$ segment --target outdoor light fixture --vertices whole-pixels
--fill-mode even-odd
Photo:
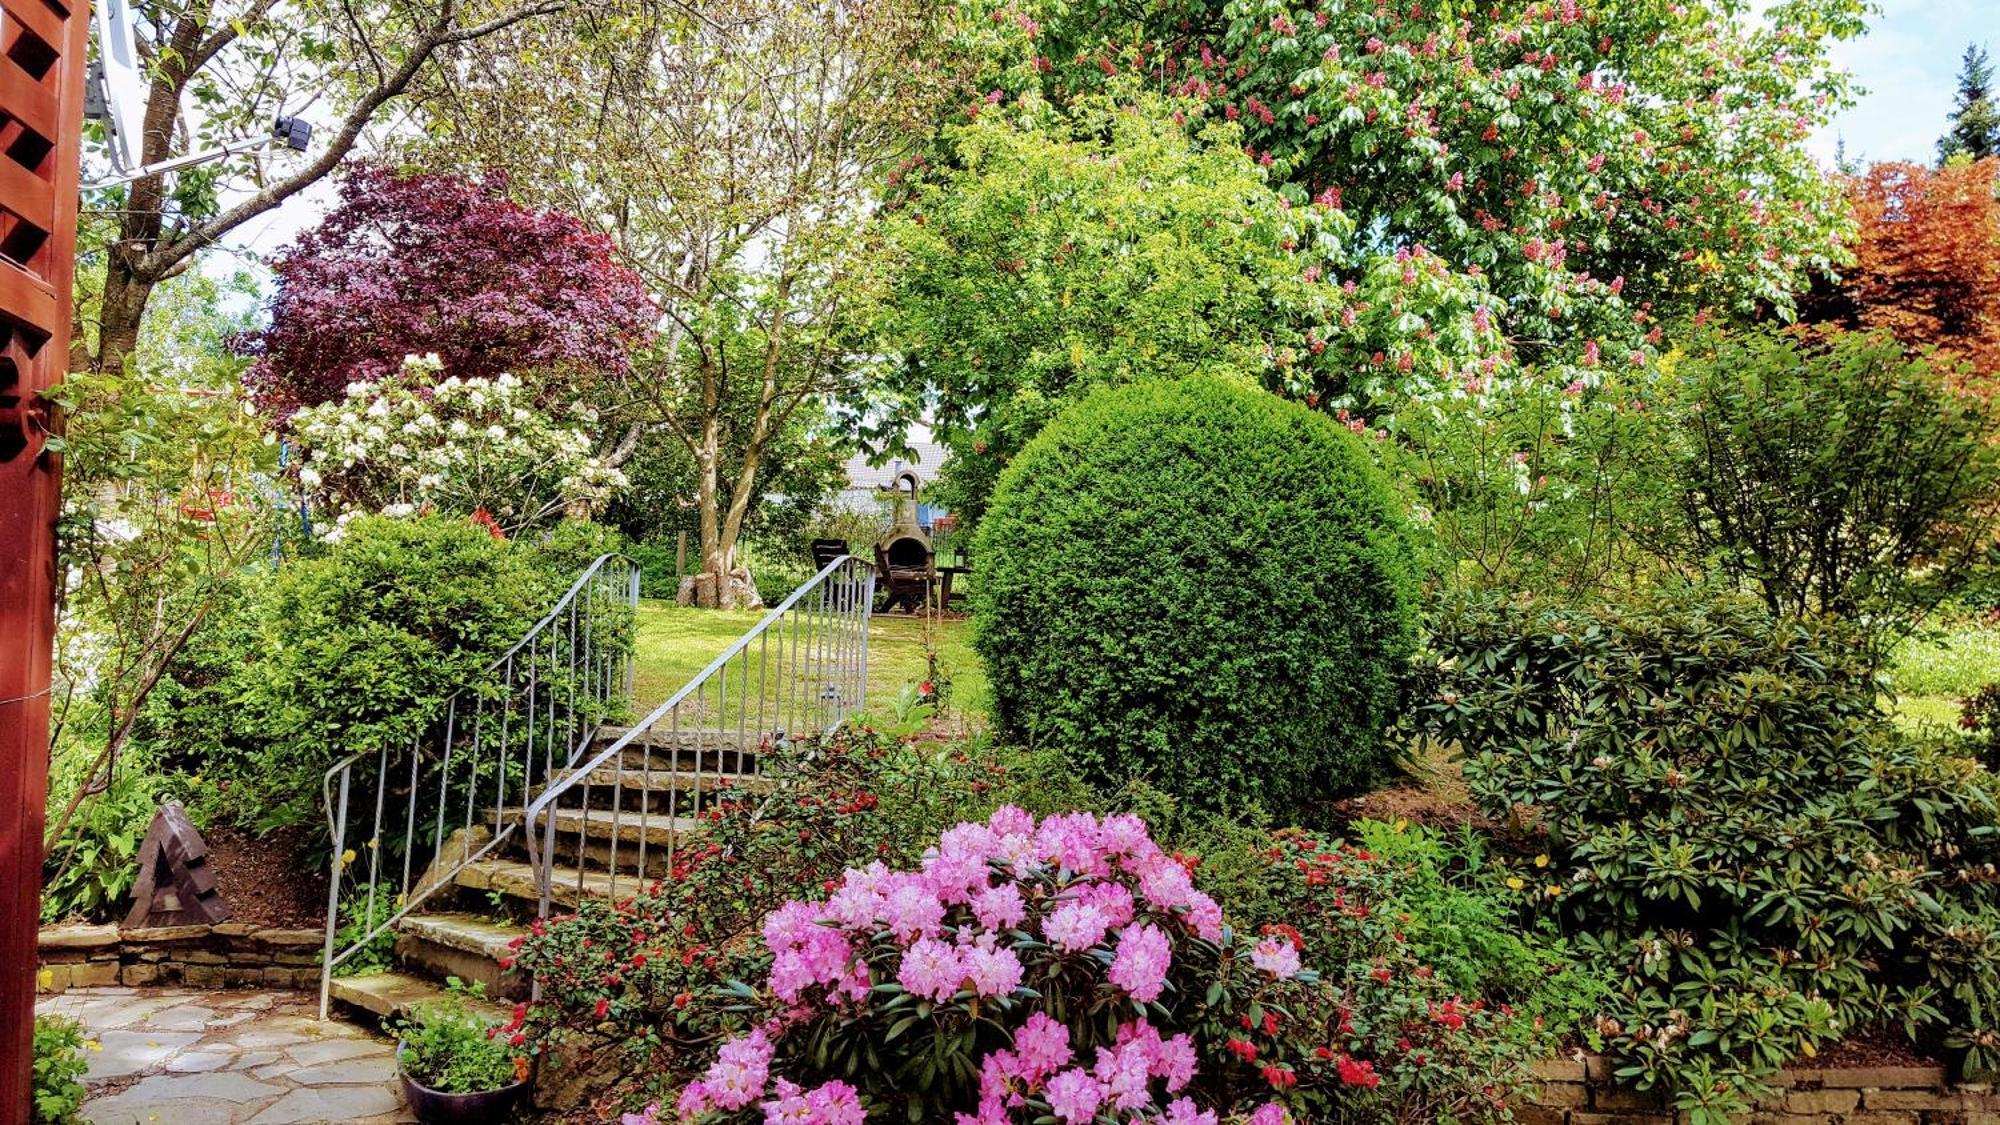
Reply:
[[[85,115],[106,123],[106,148],[113,170],[112,175],[83,184],[86,189],[100,189],[198,165],[230,155],[282,145],[300,153],[308,148],[312,125],[296,116],[277,115],[269,135],[249,137],[149,165],[142,165],[145,97],[148,86],[139,63],[132,14],[127,0],[100,0],[93,14],[100,52],[89,68],[85,101]]]

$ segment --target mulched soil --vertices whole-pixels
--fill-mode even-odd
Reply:
[[[1798,1068],[1824,1069],[1851,1068],[1910,1067],[1939,1065],[1940,1060],[1925,1052],[1921,1047],[1912,1044],[1890,1029],[1870,1028],[1856,1032],[1840,1042],[1823,1049],[1813,1058],[1796,1060],[1792,1065]]]
[[[1335,802],[1332,810],[1337,821],[1343,825],[1366,819],[1391,822],[1405,820],[1418,825],[1446,829],[1469,826],[1489,832],[1498,826],[1480,814],[1470,799],[1461,795],[1407,784],[1403,784]]]
[[[327,900],[327,875],[318,862],[307,860],[306,830],[298,828],[280,830],[260,838],[226,828],[214,828],[202,834],[210,849],[210,867],[215,871],[221,894],[231,909],[231,921],[286,928],[321,928],[325,923]]]

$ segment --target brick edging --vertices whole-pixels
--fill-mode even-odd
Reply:
[[[1759,1125],[1830,1125],[1837,1122],[1871,1125],[2000,1125],[2000,1097],[1989,1083],[1953,1083],[1942,1066],[1811,1067],[1803,1066],[1779,1072],[1771,1081],[1777,1092],[1743,1120]],[[1593,1057],[1549,1060],[1537,1065],[1534,1079],[1515,1115],[1523,1125],[1674,1125],[1687,1119],[1657,1092],[1641,1092],[1615,1083],[1606,1059]]]

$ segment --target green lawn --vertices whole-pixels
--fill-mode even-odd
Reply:
[[[682,608],[664,600],[643,600],[637,618],[635,697],[642,712],[669,697],[765,615],[761,612]],[[926,678],[925,621],[913,616],[876,615],[872,620],[869,636],[869,708],[876,713],[890,712],[903,692]],[[940,670],[952,685],[952,710],[982,716],[986,708],[986,681],[979,661],[969,645],[969,621],[947,620],[934,625]]]
[[[1951,630],[1936,640],[1910,641],[1899,652],[1890,678],[1899,696],[1898,713],[1906,722],[1954,725],[1958,718],[1958,701],[1988,683],[2000,681],[2000,629],[1967,626]]]

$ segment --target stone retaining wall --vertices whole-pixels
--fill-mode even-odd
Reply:
[[[318,988],[324,931],[272,928],[246,923],[227,923],[125,930],[113,925],[68,925],[43,928],[38,936],[38,992],[59,993],[73,986],[184,984],[197,987],[248,987],[310,990]]]
[[[1780,1091],[1746,1120],[1756,1125],[2000,1125],[2000,1095],[1988,1084],[1951,1083],[1941,1067],[1882,1066],[1818,1069],[1803,1067],[1785,1071],[1772,1082]],[[1687,1119],[1658,1097],[1615,1084],[1603,1059],[1542,1063],[1531,1103],[1517,1109],[1517,1119],[1525,1125],[1674,1125]]]

